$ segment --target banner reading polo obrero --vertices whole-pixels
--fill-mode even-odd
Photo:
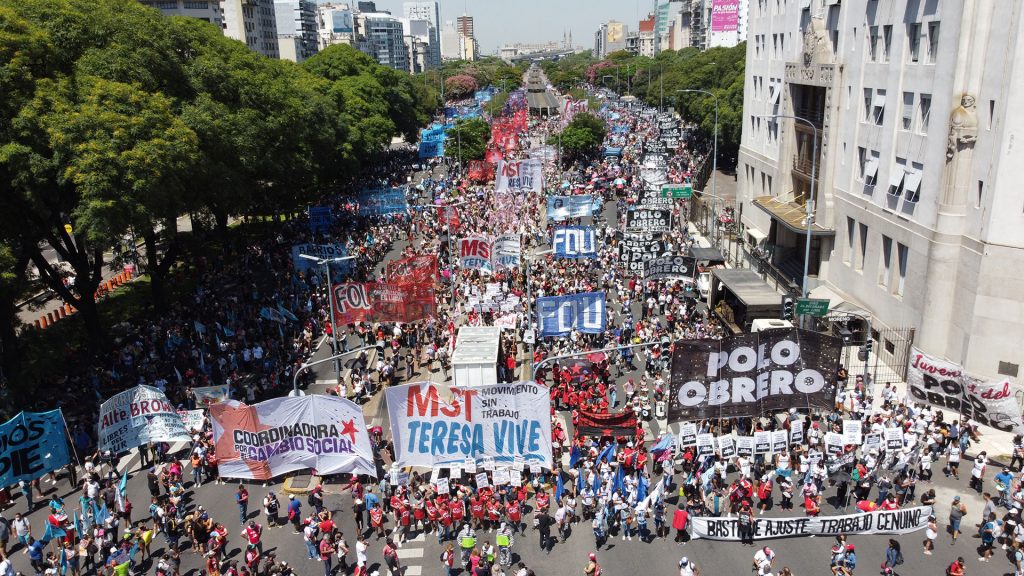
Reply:
[[[539,159],[509,160],[499,160],[497,165],[495,191],[500,192],[524,191],[543,192],[543,162]]]
[[[210,411],[219,474],[224,477],[266,480],[294,470],[315,468],[318,474],[352,473],[376,476],[373,454],[360,405],[343,398],[321,395],[276,398],[250,406],[236,401],[230,401],[211,406]]]
[[[120,453],[150,442],[167,442],[190,441],[190,437],[175,407],[159,389],[144,385],[140,385],[109,398],[101,405],[98,432],[100,450]]]
[[[66,426],[61,409],[41,413],[29,412],[22,412],[6,422],[0,425],[0,486],[11,486],[22,480],[27,482],[37,478],[50,471],[55,470],[71,462],[66,434]]]
[[[496,463],[511,463],[518,455],[528,464],[536,463],[547,469],[552,467],[549,388],[526,381],[513,383],[449,388],[432,382],[422,382],[386,388],[386,397],[397,463],[401,466],[437,466],[460,465],[467,459],[476,459],[486,456],[492,457]]]
[[[835,378],[842,350],[842,340],[818,333],[794,328],[741,335],[720,340],[709,339],[676,341],[674,350],[670,390],[669,420],[673,422],[727,417],[754,416],[773,411],[783,411],[794,406],[828,409],[832,406],[836,388]]]
[[[988,382],[967,376],[960,365],[924,353],[916,348],[912,348],[908,364],[907,381],[907,401],[927,404],[959,413],[963,416],[996,429],[1017,434],[1024,434],[1020,408],[1016,401],[1016,392],[1007,378]]]

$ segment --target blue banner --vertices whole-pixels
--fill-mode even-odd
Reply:
[[[292,259],[295,270],[304,275],[311,270],[322,273],[324,270],[317,270],[321,265],[315,260],[304,258],[300,255],[312,256],[324,260],[340,258],[348,255],[346,245],[341,243],[331,244],[298,244],[292,246]],[[332,280],[336,283],[344,281],[350,273],[354,260],[343,260],[330,263]]]
[[[555,256],[561,258],[597,258],[597,246],[596,233],[593,227],[574,226],[556,228],[553,233],[552,244]]]
[[[435,125],[421,131],[421,142],[444,142],[446,135],[446,131],[444,127],[440,125]]]
[[[404,188],[394,187],[396,188],[363,189],[356,198],[359,204],[359,213],[363,215],[374,216],[394,214],[404,214],[409,210]]]
[[[332,212],[330,206],[309,206],[308,210],[310,231],[315,234],[323,232],[324,233],[328,232],[333,220]]]
[[[427,158],[440,157],[444,156],[444,140],[436,140],[434,141],[421,141],[419,147],[419,158]]]
[[[536,308],[541,337],[567,336],[573,329],[583,333],[601,333],[605,330],[607,315],[604,292],[592,292],[564,296],[542,297],[538,298]]]
[[[569,218],[591,216],[596,212],[600,211],[602,204],[602,198],[590,195],[578,195],[574,196],[549,196],[547,199],[547,218],[554,221],[563,221]]]
[[[0,486],[12,486],[23,480],[27,482],[40,477],[71,462],[66,435],[66,426],[61,410],[56,410],[40,413],[22,412],[0,426]]]

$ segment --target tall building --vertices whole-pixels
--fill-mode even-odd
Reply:
[[[276,26],[280,57],[295,62],[302,62],[318,52],[318,43],[317,4],[312,0],[274,0],[274,6],[276,21]]]
[[[740,34],[740,14],[747,11],[747,0],[711,0],[704,3],[710,8],[705,12],[709,14],[709,21],[707,25],[707,35],[706,48],[721,47],[733,47],[739,44],[743,39]],[[746,17],[742,18],[745,28]]]
[[[461,59],[462,47],[460,36],[454,22],[450,20],[444,23],[441,33],[441,38],[442,60],[457,60]]]
[[[595,41],[594,56],[597,58],[604,58],[610,53],[626,49],[626,39],[628,35],[628,27],[623,23],[616,21],[611,21],[603,23],[595,33]]]
[[[660,51],[656,34],[656,24],[657,20],[655,14],[650,14],[647,19],[639,21],[637,39],[637,54],[643,56],[652,57]]]
[[[428,20],[401,18],[404,40],[408,53],[409,73],[418,73],[432,68],[433,58],[431,51],[432,46],[437,44],[432,42],[434,28]]]
[[[348,4],[319,4],[317,8],[317,21],[318,43],[319,49],[322,50],[328,46],[336,44],[358,45],[355,20],[353,12]]]
[[[474,36],[473,17],[466,15],[458,17],[455,22],[450,20],[445,22],[441,32],[441,55],[444,60],[475,60],[479,58],[479,46]]]
[[[361,42],[360,49],[370,55],[382,65],[405,71],[409,70],[408,54],[404,39],[404,33],[402,24],[398,19],[387,13],[372,12],[358,14],[357,19]]]
[[[251,49],[270,58],[279,58],[274,0],[220,0],[225,36],[243,42]]]
[[[782,2],[752,1],[749,14],[742,139],[738,162],[738,199],[747,237],[768,243],[767,272],[801,284],[809,201],[812,215],[809,268],[813,296],[845,301],[871,313],[875,350],[883,360],[898,360],[910,341],[925,352],[964,365],[969,374],[980,377],[1017,376],[1024,357],[1024,290],[1019,289],[1024,257],[1024,148],[1014,140],[1024,129],[1024,21],[1019,3],[994,0],[948,0],[940,3],[911,0],[811,0]],[[761,117],[766,114],[797,115],[804,121]]]
[[[165,15],[172,15],[196,18],[214,24],[219,28],[223,29],[224,25],[223,17],[219,0],[139,0],[141,4],[153,8],[157,8]]]
[[[456,18],[456,27],[461,37],[475,37],[474,32],[474,23],[473,16],[463,15]]]
[[[403,3],[403,15],[405,19],[427,21],[431,28],[429,32],[429,44],[427,48],[427,68],[439,68],[441,64],[441,25],[439,5],[438,1],[412,1]]]

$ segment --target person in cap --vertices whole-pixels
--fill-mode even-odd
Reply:
[[[584,576],[601,576],[602,572],[601,565],[597,562],[595,553],[591,552],[588,557],[588,562],[584,570]]]
[[[967,514],[967,507],[961,500],[960,496],[958,495],[954,497],[954,498],[950,508],[949,521],[950,532],[952,539],[952,544],[954,544],[961,533],[960,530],[960,526],[962,519]]]
[[[679,576],[700,576],[700,572],[696,565],[685,556],[679,560]]]

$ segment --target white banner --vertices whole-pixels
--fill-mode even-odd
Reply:
[[[197,387],[192,389],[198,407],[206,407],[230,399],[230,385],[226,385],[203,387]]]
[[[926,528],[932,509],[929,505],[912,508],[837,516],[823,517],[756,518],[755,523],[754,540],[760,540],[804,536],[828,536],[842,534],[850,535],[855,534],[867,535],[872,534],[907,534]],[[692,517],[692,538],[704,538],[714,540],[739,541],[738,518]]]
[[[491,261],[493,249],[491,241],[484,237],[475,236],[458,240],[460,262],[458,263],[462,268],[471,269],[479,269],[486,272],[493,272],[493,266]]]
[[[522,191],[543,192],[543,162],[539,159],[530,159],[526,160],[515,160],[511,161],[499,160],[496,170],[496,179],[495,192],[501,192]]]
[[[176,409],[161,391],[153,387],[140,385],[111,397],[101,405],[98,432],[100,450],[121,453],[138,446],[152,442],[187,442],[191,439]]]
[[[386,388],[386,396],[396,460],[402,466],[420,466],[431,467],[457,464],[490,456],[495,463],[509,465],[519,456],[527,463],[552,468],[550,397],[548,388],[531,382],[462,387],[449,389],[430,382],[421,382]]]
[[[493,268],[496,270],[503,268],[519,268],[522,250],[520,235],[516,234],[502,235],[497,237],[493,244]]]
[[[907,402],[918,402],[957,412],[984,425],[1000,430],[1017,434],[1024,434],[1024,424],[1011,382],[1007,379],[986,382],[967,376],[960,365],[926,354],[916,348],[912,348],[907,373]]]
[[[180,410],[178,413],[182,420],[184,426],[186,430],[190,431],[195,430],[200,432],[203,428],[205,417],[204,410],[200,409],[194,410]]]
[[[344,398],[322,395],[309,396],[276,398],[250,406],[236,401],[230,401],[210,406],[210,411],[220,475],[224,477],[266,480],[294,470],[313,469],[320,475],[343,473],[362,474],[377,477],[371,445],[360,406]]]

